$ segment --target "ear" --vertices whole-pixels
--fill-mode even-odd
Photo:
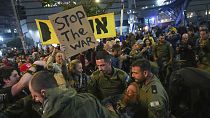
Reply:
[[[41,90],[41,94],[42,96],[46,96],[46,90],[42,89]]]
[[[144,73],[143,73],[145,77],[148,77],[148,71],[144,71]]]

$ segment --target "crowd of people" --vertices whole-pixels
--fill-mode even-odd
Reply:
[[[166,31],[157,27],[148,32],[139,32],[135,34],[128,34],[123,40],[118,37],[105,39],[101,39],[97,47],[93,48],[69,58],[66,58],[63,51],[58,47],[51,47],[46,50],[33,50],[31,54],[22,54],[17,53],[6,55],[1,59],[0,72],[0,118],[69,118],[67,117],[78,118],[82,117],[89,118],[159,118],[184,118],[188,117],[195,118],[205,118],[210,117],[210,109],[207,107],[210,103],[209,99],[210,59],[210,37],[208,29],[205,25],[201,25],[196,29],[193,25],[187,28],[182,27],[187,30],[178,30],[171,25]],[[197,98],[191,99],[196,94]],[[197,107],[199,103],[201,108]]]

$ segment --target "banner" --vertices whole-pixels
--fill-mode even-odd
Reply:
[[[109,14],[105,14],[96,16],[88,17],[89,22],[91,26],[93,32],[95,36],[95,38],[99,39],[102,38],[116,37],[115,21],[114,14],[115,13],[107,13]]]
[[[49,15],[49,20],[50,20],[53,26],[56,33],[61,44],[61,45],[65,45],[65,53],[67,57],[70,57],[77,54],[87,50],[96,46],[97,46],[98,42],[96,41],[90,25],[87,19],[86,15],[82,6],[80,6],[73,8],[50,16]]]
[[[41,20],[35,19],[37,26],[37,27],[39,31],[41,41],[43,45],[55,44],[59,44],[60,43],[57,37],[53,27],[50,21],[48,20]]]

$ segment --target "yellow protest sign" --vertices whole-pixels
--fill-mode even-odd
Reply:
[[[87,17],[82,6],[80,6],[73,8],[50,16],[49,15],[49,20],[50,20],[53,26],[56,33],[61,44],[65,46],[65,55],[68,57],[70,57],[77,54],[87,50],[96,46],[97,46],[98,42],[96,41],[90,25],[87,19]]]
[[[57,37],[53,27],[50,21],[51,20],[43,20],[35,19],[37,25],[38,31],[39,29],[40,38],[42,42],[43,45],[56,44],[60,44],[60,43]]]
[[[103,38],[116,37],[115,22],[114,13],[107,13],[109,14],[105,14],[96,16],[88,17],[89,22],[93,31],[95,38],[100,39],[98,38]]]

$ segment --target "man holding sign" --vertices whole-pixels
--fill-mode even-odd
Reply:
[[[92,31],[89,23],[87,19],[86,15],[82,6],[80,6],[69,10],[65,11],[49,16],[49,18],[53,26],[56,33],[61,44],[65,45],[65,53],[67,57],[70,57],[77,54],[87,50],[96,46],[97,46],[97,43],[95,39],[94,35]]]

